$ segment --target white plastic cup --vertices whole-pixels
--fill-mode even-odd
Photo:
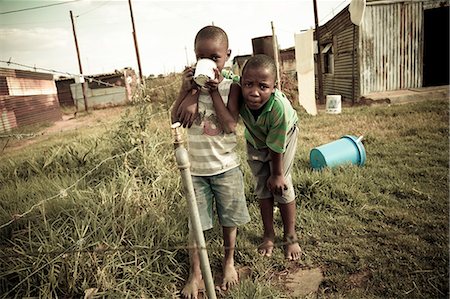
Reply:
[[[215,62],[213,60],[209,59],[201,59],[197,61],[197,62],[194,75],[194,80],[200,87],[204,87],[206,83],[208,80],[212,80],[215,78],[215,74],[214,69],[218,67],[217,66]]]

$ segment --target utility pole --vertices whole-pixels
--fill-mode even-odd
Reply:
[[[321,59],[320,40],[319,24],[318,20],[317,5],[316,0],[313,0],[314,8],[315,27],[317,44],[318,53],[317,56],[317,70],[318,82],[319,86],[318,87],[318,91],[319,103],[323,104],[324,102],[323,82],[322,79],[322,63]]]
[[[137,39],[135,27],[133,13],[132,9],[131,0],[128,0],[131,18],[133,32],[132,32],[134,40],[135,49],[137,60],[138,65],[139,77],[142,85],[144,83],[142,71],[141,66]]]
[[[84,101],[85,111],[88,112],[87,98],[86,93],[86,83],[84,79],[83,74],[82,66],[81,62],[79,49],[77,39],[75,28],[74,20],[72,11],[70,11],[70,15],[71,19],[73,32],[76,49],[79,67],[80,74],[83,79],[82,86],[82,92]],[[78,103],[75,103],[75,105],[78,112]]]
[[[277,87],[281,92],[281,80],[280,71],[278,49],[278,45],[277,38],[275,34],[275,30],[274,28],[273,21],[271,21],[272,35],[273,50],[274,54],[274,59],[276,64],[277,76]]]

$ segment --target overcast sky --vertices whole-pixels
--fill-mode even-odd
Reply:
[[[75,74],[79,71],[69,11],[73,12],[84,74],[89,75],[113,72],[128,66],[138,70],[132,32],[131,19],[127,0],[67,0],[51,1],[29,0],[0,0],[0,60]],[[187,63],[194,62],[193,42],[196,32],[204,26],[212,24],[222,27],[228,34],[233,57],[252,53],[251,39],[272,34],[271,21],[273,22],[281,49],[294,46],[294,34],[314,27],[313,0],[268,1],[260,0],[191,1],[151,0],[132,0],[132,4],[143,75],[155,75],[181,71]],[[349,4],[351,0],[317,0],[319,21],[322,25]],[[16,65],[0,62],[0,67],[21,68]]]

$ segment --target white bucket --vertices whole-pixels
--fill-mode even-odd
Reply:
[[[327,95],[326,98],[326,113],[334,114],[338,114],[341,113],[341,95]]]

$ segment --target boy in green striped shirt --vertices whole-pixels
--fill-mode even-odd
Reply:
[[[260,204],[260,209],[264,230],[263,242],[258,248],[259,254],[266,256],[271,256],[273,251],[275,235],[274,226],[274,204],[277,203],[280,210],[284,230],[285,252],[285,257],[290,260],[298,260],[301,255],[301,249],[297,241],[297,235],[295,230],[296,220],[296,209],[295,196],[292,182],[291,171],[296,149],[298,132],[297,123],[298,119],[297,114],[284,94],[275,88],[276,74],[276,68],[274,60],[269,56],[260,54],[251,57],[246,63],[242,71],[241,86],[244,103],[240,109],[240,114],[246,127],[245,136],[247,143],[247,157],[249,165],[255,178],[255,192]]]

